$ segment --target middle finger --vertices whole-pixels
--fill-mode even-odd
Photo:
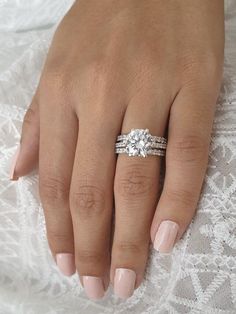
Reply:
[[[114,148],[115,137],[120,127],[121,120],[116,118],[115,123],[111,120],[111,116],[103,113],[102,117],[91,113],[86,116],[81,113],[80,122],[80,127],[71,183],[70,198],[70,204],[74,230],[75,248],[75,256],[77,269],[80,275],[81,282],[85,289],[86,294],[92,299],[99,299],[103,297],[107,285],[106,278],[109,278],[110,250],[110,241],[111,223],[113,200],[113,181],[116,158],[115,159]]]

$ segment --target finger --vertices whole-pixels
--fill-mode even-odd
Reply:
[[[48,240],[50,248],[58,266],[62,273],[69,276],[75,272],[74,243],[72,222],[69,205],[69,193],[71,177],[78,132],[78,121],[76,116],[70,107],[67,100],[64,96],[58,95],[58,91],[49,93],[45,99],[42,96],[42,105],[40,105],[40,142],[39,165],[39,184],[40,194],[45,216]]]
[[[113,182],[116,157],[114,151],[115,136],[121,124],[121,119],[117,113],[115,122],[110,120],[112,115],[107,112],[99,116],[84,118],[80,118],[80,129],[72,178],[70,196],[70,203],[73,221],[75,240],[76,265],[81,278],[81,282],[85,289],[87,296],[92,299],[99,299],[103,297],[106,287],[105,278],[107,277],[110,261],[110,248],[111,222],[113,202]],[[91,124],[94,127],[90,128]]]
[[[147,158],[137,157],[132,157],[120,154],[117,161],[115,180],[115,231],[112,250],[111,279],[114,284],[114,291],[116,295],[122,298],[127,298],[131,296],[134,289],[139,286],[143,277],[147,259],[150,237],[150,227],[157,201],[160,161],[160,156],[148,156]],[[154,111],[152,107],[146,106],[145,114],[139,115],[142,110],[142,104],[139,106],[132,106],[128,107],[123,124],[122,133],[129,133],[132,128],[148,128],[151,134],[162,136],[164,132],[168,114],[167,110],[156,107]]]
[[[151,230],[151,237],[154,244],[154,248],[161,252],[166,253],[170,252],[174,244],[183,234],[190,222],[195,212],[207,165],[210,139],[216,100],[201,91],[195,92],[185,89],[180,92],[171,108],[169,126],[169,136],[167,145],[166,160],[166,172],[163,190],[157,207]]]
[[[36,168],[38,164],[39,144],[39,110],[37,92],[33,99],[31,104],[26,113],[24,119],[22,129],[21,139],[20,144],[16,151],[12,161],[10,172],[10,180],[18,180],[19,177],[26,175]]]

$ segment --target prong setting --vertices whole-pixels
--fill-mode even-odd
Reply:
[[[156,136],[152,136],[149,131],[149,129],[133,129],[127,134],[122,134],[117,137],[116,148],[116,154],[125,153],[129,156],[137,156],[145,158],[149,155],[161,156],[165,156],[166,142],[167,142],[165,138]]]

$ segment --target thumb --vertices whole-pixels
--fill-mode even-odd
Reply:
[[[38,164],[39,146],[39,108],[37,100],[37,93],[33,98],[32,102],[25,115],[23,123],[20,143],[15,154],[13,158],[11,167],[10,172],[10,180],[18,180],[19,177],[24,176],[31,172],[31,171],[35,169]]]

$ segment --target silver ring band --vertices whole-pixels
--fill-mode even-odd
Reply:
[[[127,154],[130,156],[134,156],[147,157],[148,155],[161,156],[165,156],[165,152],[167,145],[167,139],[163,137],[155,136],[150,134],[148,129],[133,129],[127,134],[123,134],[118,136],[115,146],[115,152],[118,154]]]

